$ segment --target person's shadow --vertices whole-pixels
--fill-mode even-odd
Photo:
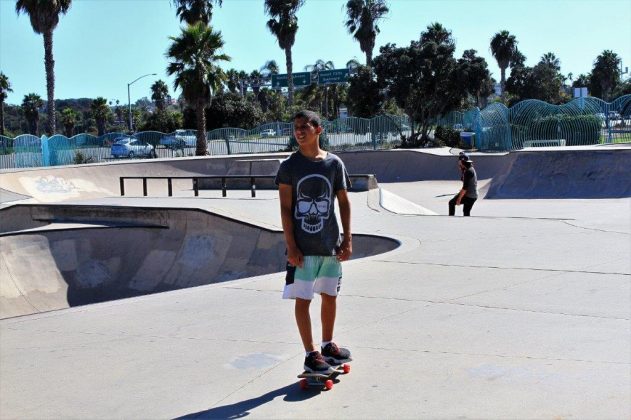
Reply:
[[[288,402],[303,401],[319,394],[321,390],[317,388],[310,388],[306,390],[302,390],[296,382],[272,391],[258,397],[228,405],[212,408],[207,410],[189,414],[176,418],[176,420],[209,419],[235,419],[245,417],[249,415],[251,410],[267,403],[280,396],[284,396],[283,400]]]

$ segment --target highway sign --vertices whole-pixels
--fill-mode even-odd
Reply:
[[[319,72],[318,79],[318,83],[322,85],[323,84],[327,84],[344,83],[348,81],[349,75],[349,69],[336,69],[334,70],[324,70]]]
[[[293,82],[294,86],[305,86],[311,84],[311,76],[310,72],[299,72],[297,73],[292,73],[293,77]],[[276,75],[272,75],[272,88],[287,87],[287,74],[278,74]]]

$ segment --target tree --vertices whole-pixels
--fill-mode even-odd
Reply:
[[[381,93],[381,89],[370,68],[366,66],[358,66],[356,74],[350,77],[348,93],[346,102],[350,115],[365,118],[371,118],[382,112],[385,100],[385,96]]]
[[[34,135],[38,135],[39,129],[39,109],[43,106],[43,102],[42,98],[38,95],[34,93],[31,93],[24,96],[23,101],[21,107],[28,124],[28,130],[30,134]]]
[[[409,116],[410,120],[419,125],[418,132],[413,124],[411,128],[411,136],[403,141],[403,146],[416,146],[429,144],[429,131],[436,118],[460,107],[466,95],[465,88],[458,83],[456,71],[457,63],[453,55],[455,51],[455,44],[450,32],[439,23],[435,23],[428,26],[421,36],[419,41],[412,41],[409,47],[398,48],[393,44],[388,44],[380,48],[380,55],[373,60],[373,67],[379,84],[385,87],[389,97],[394,98],[397,104]]]
[[[486,98],[488,95],[488,88],[491,78],[486,61],[483,57],[477,56],[477,51],[473,49],[464,51],[462,58],[458,60],[457,74],[461,85],[465,87],[466,91],[475,98],[475,103],[477,107],[482,108],[486,105]]]
[[[68,107],[69,108],[64,108],[61,114],[62,123],[64,127],[66,137],[72,137],[74,133],[74,128],[79,118],[79,114],[73,109]]]
[[[366,66],[371,66],[373,51],[377,34],[381,31],[376,23],[385,16],[389,11],[385,0],[349,0],[346,5],[346,13],[348,19],[345,24],[350,34],[359,42],[361,51],[365,53],[366,57]]]
[[[0,135],[5,135],[4,107],[4,102],[7,97],[8,92],[13,92],[11,85],[8,78],[4,73],[0,72]]]
[[[53,51],[53,32],[58,25],[60,14],[66,14],[70,7],[72,0],[16,0],[16,11],[18,15],[22,12],[29,15],[31,24],[35,33],[43,35],[45,55],[45,64],[47,91],[48,119],[47,133],[50,135],[56,131],[56,115],[54,94],[55,90],[55,81]]]
[[[612,99],[611,93],[620,82],[620,60],[621,60],[617,54],[610,50],[605,50],[595,60],[591,74],[590,81],[590,92],[592,96],[599,97],[607,102]]]
[[[572,87],[576,88],[583,87],[588,87],[590,84],[590,75],[586,74],[581,74],[572,82]]]
[[[329,119],[329,91],[333,90],[335,95],[335,89],[330,89],[330,87],[326,85],[322,86],[317,85],[313,85],[313,96],[317,98],[316,101],[319,102],[319,112],[323,115],[325,119]],[[305,71],[308,71],[317,76],[320,71],[331,70],[336,68],[332,61],[325,61],[319,58],[314,64],[305,66]]]
[[[215,4],[222,6],[222,0],[172,0],[172,4],[176,7],[176,15],[180,17],[180,22],[185,22],[190,25],[194,24],[201,21],[208,26],[212,18],[213,8]]]
[[[218,65],[218,61],[230,61],[230,56],[217,52],[225,45],[220,33],[200,22],[182,29],[179,37],[170,37],[172,43],[166,54],[170,61],[166,71],[170,75],[175,75],[174,85],[176,89],[181,88],[183,95],[188,103],[195,107],[197,126],[197,134],[196,155],[207,155],[205,108],[216,92],[221,90],[222,84],[226,79],[225,73]]]
[[[353,58],[347,62],[345,67],[349,70],[349,75],[352,75],[356,73],[361,65],[361,64],[357,59]]]
[[[507,30],[502,30],[494,35],[490,44],[492,54],[497,61],[501,71],[501,78],[500,82],[503,95],[504,93],[506,78],[505,76],[506,70],[513,59],[517,49],[517,41],[514,35],[511,35]]]
[[[232,93],[236,93],[240,91],[239,88],[239,72],[235,69],[229,69],[226,73],[226,83],[228,90]]]
[[[164,133],[170,133],[182,127],[183,118],[181,112],[177,111],[173,112],[167,111],[157,112],[149,115],[144,121],[139,131],[156,131]]]
[[[265,12],[271,17],[266,24],[271,33],[277,38],[280,47],[285,53],[286,61],[288,92],[288,103],[290,107],[293,103],[294,89],[292,71],[293,71],[292,48],[298,28],[297,10],[304,4],[304,0],[265,0]]]
[[[151,87],[152,94],[151,98],[154,102],[158,112],[164,112],[168,103],[170,99],[168,88],[167,84],[161,80],[157,80]]]
[[[562,83],[562,79],[559,72],[553,66],[546,62],[542,61],[534,67],[515,67],[511,70],[511,74],[506,83],[506,91],[514,96],[509,103],[512,104],[525,99],[537,99],[554,104],[558,104],[562,102],[561,91]]]
[[[105,125],[107,120],[111,113],[110,109],[105,98],[101,97],[98,97],[92,101],[91,108],[92,114],[96,122],[97,126],[98,136],[101,136],[105,134]]]
[[[206,112],[206,116],[209,122],[209,130],[217,128],[228,127],[235,127],[247,129],[253,128],[264,122],[263,115],[259,107],[237,94],[231,93],[227,93],[216,96],[209,107]]]
[[[553,52],[548,52],[541,57],[540,63],[548,66],[555,70],[557,72],[559,72],[561,67],[560,66],[560,61]]]
[[[254,94],[257,99],[261,88],[261,86],[264,82],[264,78],[261,72],[257,70],[254,70],[249,74],[248,79],[248,83],[252,89],[252,90]]]
[[[262,66],[260,70],[266,82],[271,82],[271,76],[279,74],[279,67],[275,60],[269,60]]]
[[[516,48],[512,57],[509,63],[509,66],[511,69],[515,67],[521,67],[525,66],[526,56],[520,51]]]

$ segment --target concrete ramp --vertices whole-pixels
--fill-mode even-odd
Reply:
[[[494,175],[485,198],[505,199],[548,198],[614,198],[631,197],[631,149],[608,149],[602,150],[591,148],[591,149],[528,151],[522,151],[511,153],[504,171]]]
[[[200,210],[99,206],[71,206],[17,205],[0,211],[0,318],[4,318],[147,294],[191,287],[284,271],[285,267],[285,247],[283,233],[236,221]],[[399,246],[398,242],[389,238],[366,235],[354,235],[354,259],[389,251]],[[279,273],[279,282],[283,282],[283,275]],[[74,222],[74,229],[65,228]]]

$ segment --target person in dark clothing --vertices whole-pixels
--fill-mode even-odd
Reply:
[[[478,197],[477,186],[477,175],[473,166],[473,161],[464,153],[460,153],[458,160],[458,165],[461,172],[461,178],[463,182],[462,189],[449,202],[449,216],[455,216],[455,206],[463,205],[463,216],[470,216],[470,212],[474,204]]]

